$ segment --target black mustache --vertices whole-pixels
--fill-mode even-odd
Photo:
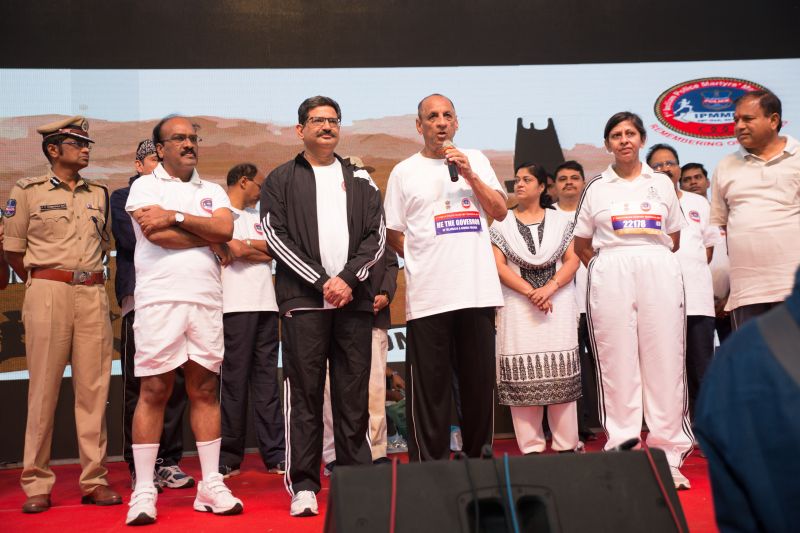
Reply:
[[[192,148],[187,148],[181,152],[181,156],[186,155],[192,153],[190,154],[196,155],[196,153],[194,149]]]
[[[332,131],[334,130],[326,129],[328,130],[323,129],[316,135],[319,137],[323,136],[324,135],[329,135],[335,137],[336,137],[336,134]]]

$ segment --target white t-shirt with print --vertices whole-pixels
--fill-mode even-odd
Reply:
[[[679,201],[688,226],[681,231],[680,246],[676,254],[681,267],[684,283],[686,307],[686,315],[715,316],[712,274],[707,261],[706,248],[716,246],[720,241],[719,227],[709,225],[710,213],[710,204],[704,197],[684,190]]]
[[[491,247],[486,216],[471,187],[461,178],[455,183],[451,181],[445,160],[427,158],[418,153],[395,166],[389,177],[385,199],[385,210],[387,228],[405,233],[404,255],[406,287],[406,319],[410,320],[459,309],[483,307],[498,307],[503,305],[502,293]],[[475,173],[491,188],[506,196],[486,156],[477,150],[462,149]]]
[[[587,314],[586,294],[586,290],[588,282],[588,270],[581,260],[580,263],[575,275],[575,291],[576,303],[579,314]],[[574,216],[575,211],[564,211],[559,204],[555,202],[554,206],[557,210],[568,214]]]
[[[617,246],[662,245],[672,249],[672,240],[668,235],[682,229],[686,224],[682,215],[673,183],[666,175],[653,171],[647,164],[642,164],[641,174],[633,180],[622,179],[610,166],[597,178],[588,183],[579,207],[574,233],[576,237],[591,238],[594,250]]]
[[[255,263],[244,260],[237,260],[222,268],[223,300],[223,313],[239,312],[278,311],[272,275],[271,263]],[[238,240],[265,241],[265,235],[261,223],[259,213],[256,209],[248,208],[242,210],[232,207],[234,226],[233,238]]]
[[[136,238],[136,245],[134,259],[136,276],[135,303],[137,309],[154,303],[177,302],[194,303],[217,309],[222,309],[222,289],[219,263],[210,248],[206,246],[179,250],[164,248],[149,241],[144,235],[138,223],[133,218],[133,226]],[[142,176],[132,184],[125,210],[131,213],[140,208],[151,205],[157,205],[167,210],[174,210],[197,216],[210,217],[215,210],[222,208],[230,208],[229,198],[220,185],[200,179],[196,170],[188,183],[170,176],[160,163],[152,174]]]

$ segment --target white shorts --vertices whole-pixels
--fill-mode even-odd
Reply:
[[[182,366],[186,361],[191,360],[213,372],[218,373],[224,356],[224,346],[222,310],[192,303],[180,302],[168,302],[136,307],[133,327],[136,350],[134,361],[134,375],[138,377],[163,374]]]

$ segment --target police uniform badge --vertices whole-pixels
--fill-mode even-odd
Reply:
[[[17,203],[16,199],[8,199],[4,212],[6,218],[12,218],[16,213],[16,207]]]

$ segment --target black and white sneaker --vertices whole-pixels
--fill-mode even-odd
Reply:
[[[126,518],[126,524],[132,526],[145,525],[154,523],[157,517],[156,504],[158,493],[155,488],[147,487],[136,491],[134,491],[129,502],[129,509]]]
[[[195,485],[195,481],[193,477],[187,474],[177,465],[169,465],[157,464],[156,467],[155,472],[162,486],[173,489],[191,488]]]
[[[306,517],[318,515],[318,506],[315,493],[311,491],[306,490],[297,492],[292,498],[290,508],[290,515],[294,517]]]

